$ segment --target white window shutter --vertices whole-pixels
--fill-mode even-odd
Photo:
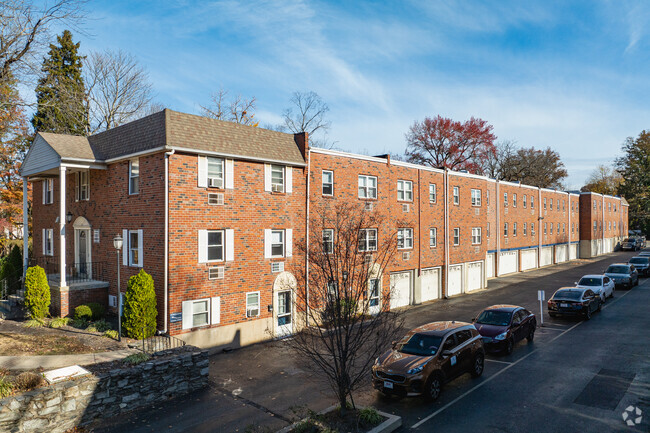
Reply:
[[[141,229],[137,230],[138,236],[138,262],[137,266],[142,267],[143,267],[143,231],[144,230]]]
[[[192,328],[193,320],[193,301],[182,301],[182,329],[188,329]]]
[[[47,237],[47,233],[46,229],[42,229],[42,249],[43,255],[45,255],[47,254],[46,247]]]
[[[129,234],[128,230],[123,230],[122,238],[123,238],[122,252],[123,254],[123,265],[126,266],[128,265],[129,243]]]
[[[225,261],[234,261],[234,229],[225,229]]]
[[[207,230],[198,230],[198,262],[203,263],[207,262],[207,251],[208,235]]]
[[[292,167],[287,166],[285,169],[285,177],[286,175],[285,184],[285,189],[286,193],[291,193],[292,191],[292,183],[293,185],[292,172],[293,171]]]
[[[225,162],[225,188],[228,189],[233,189],[234,187],[234,161],[231,159],[226,159]]]
[[[48,183],[47,179],[46,179],[42,181],[42,187],[43,185],[42,192],[42,204],[46,204],[46,199],[47,181]]]
[[[268,192],[272,191],[271,180],[271,165],[269,164],[265,164],[264,167],[264,183],[265,181],[264,187],[265,191],[269,191]]]
[[[208,166],[207,157],[198,155],[198,187],[203,187],[203,188],[207,187],[207,180]]]
[[[211,300],[211,320],[210,322],[212,325],[221,323],[220,322],[220,297],[212,297]]]
[[[265,229],[264,232],[264,257],[267,258],[271,258],[272,254],[271,249],[272,229]]]
[[[285,232],[286,236],[285,255],[287,257],[291,257],[292,255],[292,229],[286,229]]]
[[[75,201],[78,201],[80,197],[80,173],[78,172],[76,173],[75,174]]]

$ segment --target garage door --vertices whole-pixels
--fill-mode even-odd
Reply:
[[[540,266],[546,266],[552,264],[552,257],[553,259],[552,253],[553,255],[552,247],[544,247],[541,249],[540,260]]]
[[[410,301],[410,291],[411,283],[410,272],[402,272],[400,273],[393,273],[390,277],[391,292],[390,305],[391,309],[409,305]]]
[[[569,260],[573,260],[577,259],[578,255],[578,244],[571,244],[569,247]]]
[[[421,275],[421,301],[424,302],[440,298],[439,297],[440,277],[440,268],[430,268],[428,269],[423,269]]]
[[[528,249],[520,251],[521,257],[521,269],[522,271],[535,268],[537,267],[537,249]]]
[[[466,264],[467,274],[467,292],[483,288],[483,262],[474,262]]]
[[[486,259],[486,268],[487,278],[493,278],[494,276],[494,253],[490,253],[492,254],[487,254]]]
[[[566,262],[568,254],[567,253],[567,246],[565,245],[556,245],[555,248],[555,263],[559,263]]]
[[[449,267],[449,274],[448,291],[447,295],[452,296],[457,295],[462,293],[462,265],[454,265]]]
[[[518,268],[518,256],[517,251],[508,251],[506,252],[501,252],[499,262],[499,275],[509,274],[517,272]]]

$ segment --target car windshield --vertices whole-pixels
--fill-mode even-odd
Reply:
[[[556,292],[553,298],[571,300],[580,300],[582,296],[582,291],[576,290],[561,290],[557,292]]]
[[[628,273],[628,269],[626,266],[622,266],[618,265],[620,266],[609,266],[606,271],[606,273],[613,273],[624,274]]]
[[[638,257],[639,258],[632,258],[628,261],[631,263],[636,264],[646,264],[648,263],[650,259]]]
[[[601,286],[602,284],[602,280],[601,278],[593,277],[582,277],[578,283],[578,285],[583,286]]]
[[[479,316],[476,321],[476,323],[481,324],[491,325],[498,326],[507,326],[510,322],[511,317],[511,313],[506,311],[488,310],[484,310]]]
[[[396,349],[398,352],[408,354],[422,356],[430,356],[435,355],[442,341],[442,337],[416,333],[407,341],[398,343]]]

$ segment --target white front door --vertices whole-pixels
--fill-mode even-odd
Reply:
[[[380,305],[381,300],[380,293],[380,279],[369,279],[369,305],[368,310],[369,314],[374,315],[379,314],[381,306]]]
[[[293,334],[293,311],[292,290],[277,291],[277,304],[276,327],[276,337],[284,337]]]
[[[77,273],[80,278],[87,279],[91,278],[90,242],[90,229],[79,229],[75,231],[76,252],[75,263],[75,268]]]

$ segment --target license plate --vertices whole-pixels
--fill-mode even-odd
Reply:
[[[384,381],[384,388],[389,389],[393,389],[393,383],[388,381]]]
[[[567,308],[568,308],[569,305],[565,303],[561,303],[560,306],[560,307]]]

